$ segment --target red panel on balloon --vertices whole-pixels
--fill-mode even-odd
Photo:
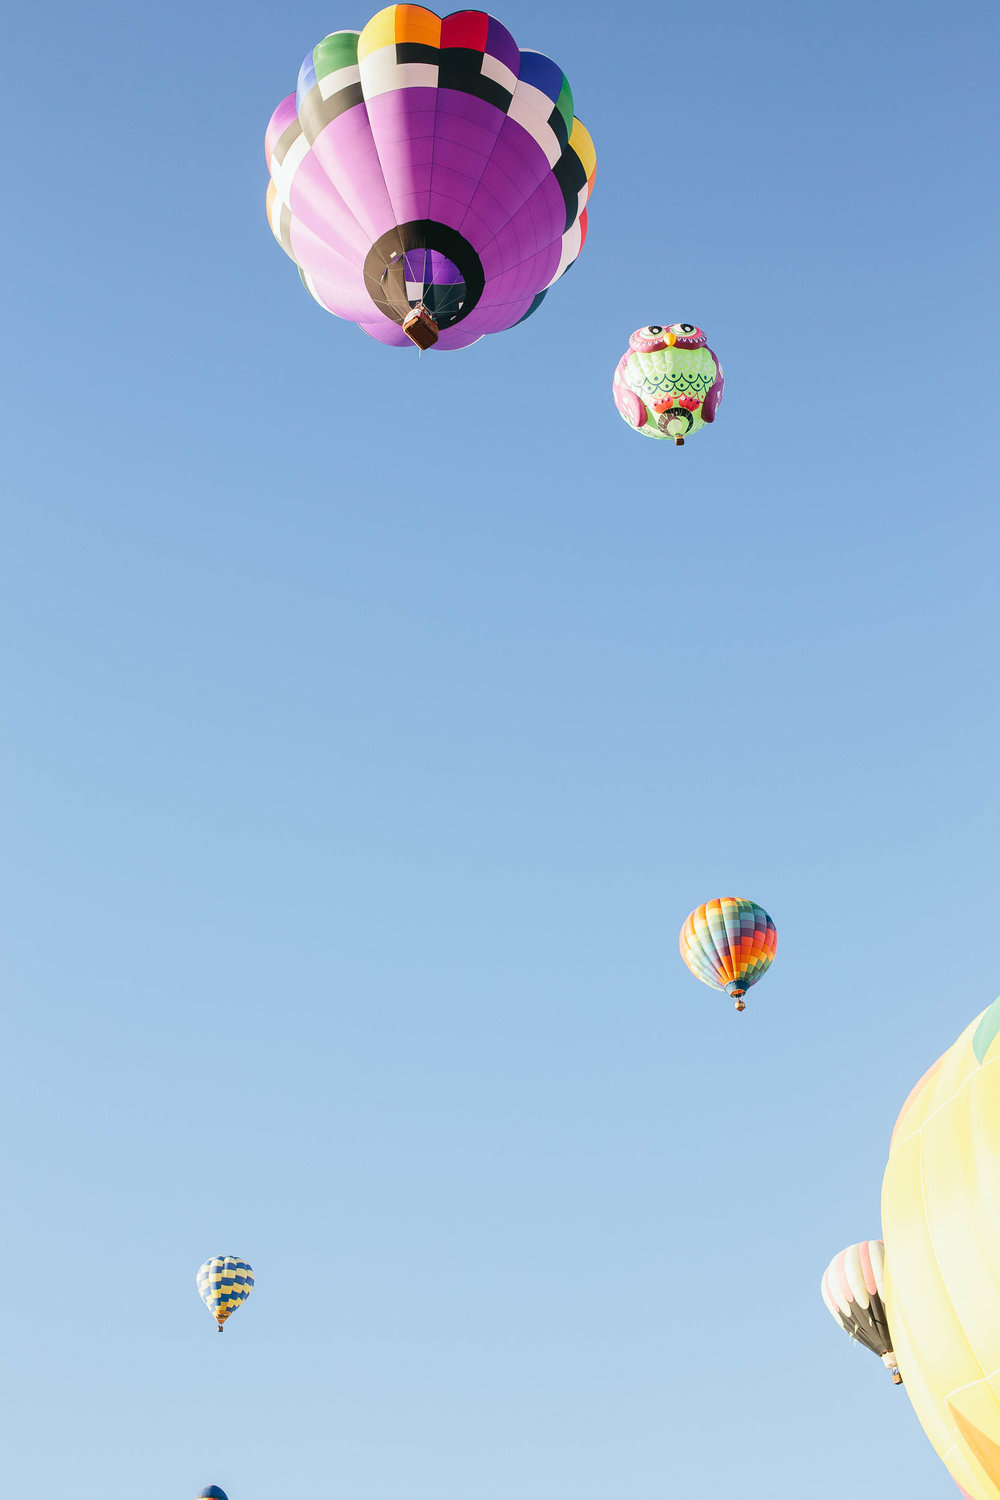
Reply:
[[[479,11],[470,10],[457,12],[442,19],[441,44],[442,48],[457,47],[485,51],[488,33],[489,21],[488,15]]]

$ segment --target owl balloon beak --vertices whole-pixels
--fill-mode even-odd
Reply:
[[[677,337],[673,331],[668,331],[667,336],[666,334],[668,344],[672,347],[676,345]]]

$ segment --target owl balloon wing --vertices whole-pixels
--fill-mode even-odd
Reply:
[[[724,377],[722,368],[717,357],[713,351],[709,350],[716,368],[716,376],[704,400],[702,411],[702,419],[706,424],[714,422],[716,414],[722,398],[724,386]]]
[[[624,371],[630,355],[626,353],[620,361],[615,373],[613,388],[615,404],[621,416],[634,428],[642,428],[648,420],[648,413],[645,405],[638,396],[624,381]]]

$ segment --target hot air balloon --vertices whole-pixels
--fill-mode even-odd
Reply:
[[[729,897],[712,900],[694,910],[685,921],[680,934],[680,951],[685,964],[696,977],[712,987],[724,991],[733,998],[738,1012],[745,1009],[743,996],[768,970],[775,956],[777,937],[775,925],[765,910],[750,899]]]
[[[501,22],[481,11],[461,10],[442,18],[420,5],[399,4],[380,10],[360,31],[336,31],[319,42],[301,65],[297,90],[277,107],[266,132],[265,151],[271,175],[266,208],[274,235],[297,266],[304,285],[321,306],[389,345],[456,349],[516,324],[535,311],[548,289],[576,259],[584,243],[596,158],[588,132],[574,116],[572,91],[560,67],[539,52],[520,50]]]
[[[1000,1003],[999,999],[972,1023],[914,1087],[896,1122],[883,1181],[882,1216],[886,1255],[885,1301],[897,1359],[912,1404],[925,1431],[958,1486],[972,1500],[1000,1500],[1000,1264]]]
[[[220,1255],[207,1260],[197,1271],[197,1287],[203,1301],[216,1320],[221,1334],[225,1322],[250,1294],[254,1284],[252,1269],[247,1263],[234,1256]]]
[[[670,325],[648,325],[632,334],[628,349],[619,362],[613,380],[613,394],[619,414],[638,432],[657,439],[672,439],[677,446],[684,445],[686,436],[713,422],[723,395],[724,377],[718,358],[708,346],[703,330],[687,322]]]
[[[881,1240],[855,1244],[842,1251],[831,1261],[822,1279],[821,1292],[829,1312],[851,1338],[879,1356],[897,1384],[902,1380],[895,1359],[883,1299],[884,1246]]]
[[[194,1500],[229,1500],[226,1494],[220,1486],[209,1485],[197,1494]]]

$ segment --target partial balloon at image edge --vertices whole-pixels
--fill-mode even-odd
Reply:
[[[970,1022],[955,1041],[920,1078],[903,1103],[893,1130],[882,1186],[882,1229],[885,1246],[885,1306],[895,1352],[911,1403],[924,1431],[967,1500],[1000,1500],[1000,1396],[991,1373],[1000,1368],[997,1266],[1000,1262],[1000,1221],[995,1206],[1000,1200],[1000,998]]]

